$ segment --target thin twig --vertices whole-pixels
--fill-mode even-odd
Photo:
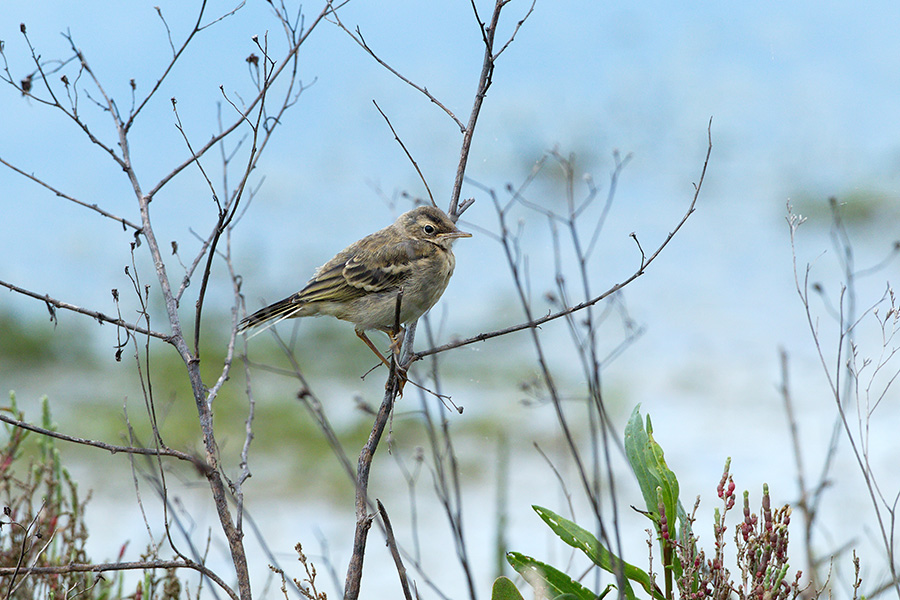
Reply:
[[[43,301],[50,307],[63,309],[89,316],[101,323],[106,322],[139,334],[148,335],[171,343],[172,336],[144,328],[127,322],[120,318],[114,318],[100,312],[87,309],[55,299],[46,294],[43,295],[20,287],[10,283],[0,280],[0,285],[20,294],[34,298]],[[55,320],[55,313],[51,312],[51,318]]]
[[[533,1],[525,15],[517,23],[512,33],[509,37],[504,45],[493,55],[493,61],[496,61],[503,52],[511,45],[515,38],[515,37],[522,26],[532,13],[536,4],[536,0]],[[505,2],[509,2],[509,0],[505,0]]]
[[[0,163],[6,166],[12,170],[24,176],[58,196],[86,208],[94,211],[106,217],[122,224],[123,228],[129,227],[134,230],[135,235],[141,234],[141,227],[124,218],[115,215],[101,208],[96,204],[91,204],[77,199],[55,188],[47,183],[42,179],[15,166],[4,159],[0,157]]]
[[[240,116],[225,130],[214,136],[205,144],[198,149],[196,153],[186,159],[161,179],[157,183],[146,195],[151,199],[170,181],[182,171],[241,126],[262,100],[265,95],[265,90],[261,90],[241,112]],[[331,9],[326,7],[314,20],[311,26],[299,37],[294,45],[270,75],[271,80],[276,80],[287,65],[292,63],[294,58],[299,51],[300,47],[317,25]]]
[[[794,274],[795,288],[805,311],[807,324],[812,336],[814,347],[836,408],[839,421],[864,480],[874,512],[889,568],[892,582],[899,582],[894,551],[895,504],[886,503],[879,489],[867,452],[865,437],[860,432],[860,438],[854,435],[844,405],[855,393],[858,411],[860,399],[853,383],[860,375],[853,365],[858,351],[854,339],[856,326],[867,313],[874,312],[874,307],[864,311],[858,318],[855,314],[855,278],[857,274],[853,266],[853,252],[836,201],[830,198],[833,214],[833,240],[845,281],[841,286],[839,308],[837,319],[838,337],[836,342],[834,367],[830,367],[822,345],[817,321],[810,304],[810,287],[809,278],[812,267],[808,263],[801,279],[796,246],[797,231],[805,219],[793,213],[792,207],[788,203],[788,221]],[[820,487],[813,499],[814,506],[819,500]],[[829,451],[825,465],[830,467],[832,458]],[[900,585],[893,585],[896,593],[900,598]],[[847,377],[842,386],[841,375],[846,371]],[[881,503],[885,504],[887,515],[882,513]]]
[[[780,390],[788,420],[790,435],[792,441],[799,497],[796,504],[803,516],[805,550],[811,587],[816,590],[820,589],[818,570],[814,567],[817,563],[812,542],[812,535],[817,513],[816,507],[810,503],[810,496],[805,477],[805,471],[798,424],[795,414],[789,380],[788,353],[783,347],[779,352],[781,367],[781,382]]]
[[[483,34],[484,50],[482,69],[477,87],[469,120],[463,131],[463,139],[460,152],[460,157],[450,199],[448,214],[455,220],[461,213],[459,204],[459,200],[474,132],[484,99],[491,84],[494,67],[493,42],[501,11],[508,0],[496,0],[490,26],[485,28],[479,19],[479,25]],[[472,6],[477,19],[477,11],[473,1]]]
[[[45,436],[82,445],[90,446],[105,450],[112,454],[121,453],[152,456],[169,456],[192,463],[199,469],[204,470],[208,467],[202,460],[192,455],[166,447],[156,448],[146,448],[115,445],[95,440],[68,435],[34,425],[30,423],[12,418],[0,412],[0,420],[10,425]]]
[[[463,508],[459,466],[458,459],[450,432],[450,424],[445,413],[441,410],[436,423],[425,397],[422,393],[420,400],[432,456],[434,487],[451,531],[457,557],[464,575],[470,600],[475,600],[477,593],[472,566],[464,533],[463,520]],[[437,356],[433,356],[430,362],[432,380],[436,389],[441,390]],[[434,336],[429,317],[424,320],[427,340],[433,344]]]
[[[407,78],[400,73],[390,65],[381,59],[366,43],[358,27],[355,34],[346,27],[337,15],[337,9],[332,9],[330,14],[334,19],[336,24],[344,31],[374,59],[382,66],[402,81],[415,89],[424,95],[433,103],[446,113],[456,124],[459,127],[461,132],[465,132],[465,126],[454,113],[441,102],[423,86],[418,85]]]
[[[412,600],[405,568],[397,546],[392,527],[386,509],[380,500],[376,499],[378,509],[384,523],[387,542],[389,548],[397,569],[405,599]]]
[[[437,206],[433,196],[425,178],[416,162],[398,135],[390,121],[374,99],[373,103],[387,123],[393,134],[395,139],[400,145],[414,167],[424,185],[433,206]]]
[[[19,550],[16,554],[16,566],[8,568],[9,572],[10,578],[4,600],[8,600],[16,590],[25,581],[24,577],[16,583],[16,578],[19,574],[28,573],[28,567],[22,567],[27,555],[34,546],[34,540],[37,537],[32,532],[46,504],[46,499],[44,499],[40,507],[35,513],[29,524],[25,527],[19,523],[14,524],[22,530],[22,541]]]
[[[62,574],[82,572],[91,573],[155,569],[169,569],[188,568],[199,572],[211,579],[234,600],[239,600],[239,596],[214,572],[202,565],[189,560],[175,561],[152,560],[148,561],[119,562],[115,563],[73,563],[57,566],[40,566],[21,568],[20,571],[27,574]],[[16,571],[16,567],[0,567],[0,575],[11,575]]]
[[[147,104],[154,96],[168,76],[183,53],[194,37],[201,30],[200,26],[207,4],[207,0],[202,0],[195,23],[191,30],[179,48],[176,51],[172,42],[171,33],[159,8],[156,9],[166,29],[170,46],[173,50],[173,57],[144,99],[139,103],[136,109],[132,110],[127,121],[123,123],[123,128],[126,133],[130,130],[137,116]]]

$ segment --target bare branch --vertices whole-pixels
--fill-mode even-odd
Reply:
[[[463,572],[470,600],[477,598],[477,592],[464,533],[462,495],[458,459],[450,432],[450,426],[446,415],[442,410],[436,418],[432,417],[426,395],[420,393],[420,401],[426,432],[431,450],[434,486],[435,491],[450,528],[458,561]],[[437,391],[441,389],[437,356],[433,356],[430,362],[430,374]],[[430,318],[426,316],[423,320],[427,341],[433,344],[434,336]],[[426,580],[428,584],[434,587],[433,583]]]
[[[233,9],[227,12],[207,23],[199,27],[198,30],[202,31],[214,25],[235,14],[245,6],[247,0],[241,0]]]
[[[240,117],[227,128],[214,136],[195,153],[177,166],[165,176],[147,193],[147,197],[151,199],[173,178],[229,135],[248,119],[256,107],[264,98],[267,91],[264,87],[257,95],[240,113]],[[269,77],[271,81],[276,80],[287,65],[293,63],[293,59],[299,51],[300,47],[317,25],[332,8],[326,6],[313,22],[309,29],[300,35],[291,49],[279,65],[275,67]]]
[[[795,288],[805,312],[814,347],[836,408],[837,420],[820,478],[820,484],[812,495],[811,512],[815,511],[834,459],[838,430],[843,431],[864,480],[873,508],[895,592],[900,596],[893,540],[896,522],[896,499],[889,503],[883,496],[868,456],[868,422],[871,416],[868,394],[871,390],[860,391],[859,386],[861,371],[870,363],[867,358],[861,367],[856,363],[859,351],[855,340],[856,328],[864,317],[871,314],[878,320],[877,307],[889,297],[890,303],[889,315],[896,315],[895,297],[889,285],[880,300],[860,314],[856,314],[856,281],[858,274],[854,267],[853,250],[836,200],[831,197],[832,219],[832,240],[844,279],[841,283],[837,314],[833,315],[837,325],[837,340],[835,345],[834,366],[830,367],[823,347],[817,319],[810,304],[810,281],[811,265],[808,263],[801,279],[796,244],[797,231],[805,219],[794,213],[791,206],[787,206]],[[855,398],[860,431],[855,435],[844,406],[851,398]],[[885,385],[890,386],[895,379],[891,378]],[[861,407],[865,393],[866,408]]]
[[[213,581],[234,600],[238,600],[239,596],[214,572],[204,566],[189,560],[173,561],[156,560],[158,561],[146,561],[107,563],[71,563],[67,565],[56,566],[26,567],[20,568],[19,572],[27,574],[60,574],[78,572],[100,573],[111,571],[122,571],[152,569],[167,569],[188,568],[199,572]],[[0,567],[0,575],[10,575],[17,571],[15,567]]]
[[[418,165],[402,141],[399,137],[390,121],[374,99],[373,103],[388,125],[397,141],[413,165],[425,187],[429,197],[433,206],[437,206],[427,182]]]
[[[398,363],[396,349],[392,348],[389,374],[382,403],[374,421],[369,437],[360,452],[357,465],[355,506],[356,510],[356,523],[352,553],[345,581],[344,600],[357,600],[359,595],[368,533],[374,517],[368,515],[368,485],[372,461],[384,431],[391,416],[396,398],[401,394],[406,377],[405,370]],[[395,313],[395,327],[392,337],[400,334],[400,317],[403,292],[402,288],[397,294]]]
[[[99,441],[68,435],[34,425],[27,422],[15,419],[0,412],[0,420],[10,425],[42,435],[65,441],[98,448],[107,451],[112,454],[121,453],[150,456],[168,456],[189,462],[202,471],[208,470],[208,466],[199,458],[189,454],[166,447],[154,448],[148,448],[114,445]]]
[[[518,21],[514,30],[502,48],[494,54],[493,59],[495,62],[499,57],[510,45],[514,40],[519,30],[532,13],[536,4],[536,0],[534,0],[523,18]]]
[[[601,233],[618,186],[619,178],[624,168],[633,156],[629,153],[622,159],[618,152],[613,152],[615,166],[610,176],[610,180],[606,203],[595,227],[594,232],[585,252],[586,257],[591,256]],[[587,201],[579,208],[579,213],[586,207]]]
[[[404,76],[374,53],[374,52],[366,43],[358,27],[355,34],[348,29],[339,18],[336,11],[338,9],[333,9],[330,13],[334,19],[336,24],[344,31],[374,59],[382,66],[402,81],[415,89],[424,95],[433,103],[446,113],[456,124],[460,128],[460,132],[465,133],[465,127],[461,120],[448,108],[424,87],[413,82]]]
[[[801,438],[795,414],[789,379],[788,353],[783,347],[779,352],[782,379],[780,390],[788,421],[794,457],[799,498],[795,503],[803,515],[804,535],[804,544],[806,551],[807,569],[813,589],[820,589],[812,538],[813,527],[816,521],[817,511],[815,506],[810,501],[811,497],[806,481],[802,450],[800,442]]]
[[[55,299],[46,294],[42,295],[7,282],[0,280],[0,285],[20,294],[31,297],[44,302],[50,307],[63,309],[89,316],[102,323],[106,322],[123,328],[133,332],[154,337],[171,343],[172,336],[147,329],[127,322],[119,318],[114,318],[100,312],[83,308]]]
[[[169,45],[172,52],[173,56],[177,58],[177,52],[174,46],[173,42],[170,28],[164,16],[163,16],[161,8],[159,6],[155,6],[154,8],[163,24],[165,28]]]
[[[351,559],[348,569],[345,583],[344,600],[356,600],[359,596],[366,542],[372,519],[367,512],[368,500],[367,490],[371,463],[392,411],[394,402],[399,392],[399,379],[396,369],[392,369],[381,406],[377,414],[367,441],[360,453],[357,469],[356,488],[356,526]]]
[[[412,596],[410,592],[408,580],[405,568],[402,561],[387,512],[381,501],[376,499],[378,509],[383,521],[386,534],[387,544],[389,548],[400,578],[401,585],[405,600],[412,600]]]
[[[129,227],[133,229],[136,235],[141,233],[141,227],[124,218],[117,216],[102,209],[95,204],[89,204],[73,197],[53,187],[40,178],[19,168],[0,157],[0,163],[40,185],[56,195],[88,209],[92,210],[104,216],[122,224],[123,228]]]
[[[501,11],[508,0],[497,0],[493,12],[490,26],[486,27],[479,20],[479,24],[485,45],[482,69],[475,95],[468,123],[463,131],[463,138],[455,181],[452,189],[448,213],[454,221],[461,213],[459,205],[459,200],[475,128],[486,93],[491,84],[494,67],[493,43]],[[472,6],[478,19],[477,10],[473,1]]]
[[[161,10],[157,7],[157,11],[165,26],[168,37],[169,44],[173,51],[173,57],[149,92],[139,104],[136,109],[132,110],[127,121],[123,123],[123,128],[125,132],[130,131],[135,119],[142,110],[156,93],[174,67],[176,63],[194,37],[201,30],[200,26],[207,4],[207,0],[202,0],[194,26],[178,50],[175,51],[168,25],[162,15]]]
[[[24,94],[42,103],[58,109],[68,117],[85,133],[92,143],[104,150],[120,167],[125,168],[123,160],[114,150],[96,137],[87,125],[81,119],[77,112],[77,103],[73,103],[71,110],[64,107],[57,97],[49,81],[38,56],[27,35],[23,30],[23,34],[38,72],[52,101],[45,100],[33,95],[32,92],[19,87]],[[67,33],[63,35],[68,41],[75,56],[79,60],[81,72],[90,72],[87,62],[82,53],[75,45],[71,35]],[[64,79],[64,83],[68,94],[69,86]]]

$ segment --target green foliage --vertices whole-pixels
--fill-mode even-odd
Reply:
[[[570,595],[578,600],[595,600],[599,596],[563,572],[545,563],[538,561],[531,557],[511,551],[507,556],[508,563],[518,572],[533,586],[541,598],[556,598]],[[600,597],[605,595],[608,589]]]
[[[735,505],[735,485],[729,473],[730,459],[726,464],[716,492],[723,503],[722,510],[716,509],[713,527],[714,549],[712,559],[699,549],[693,532],[694,514],[687,514],[679,499],[679,486],[676,476],[666,464],[662,448],[654,439],[650,418],[642,419],[639,406],[634,409],[625,429],[625,450],[630,465],[638,481],[646,506],[644,513],[652,522],[661,551],[665,590],[661,591],[655,582],[654,575],[624,561],[612,553],[589,531],[543,507],[533,506],[535,511],[563,542],[581,551],[598,567],[614,575],[621,586],[620,595],[629,600],[639,597],[631,583],[638,584],[647,597],[657,600],[672,600],[677,594],[681,598],[711,598],[719,600],[769,598],[773,600],[794,600],[805,592],[811,600],[819,597],[819,590],[804,590],[799,586],[800,572],[790,581],[787,556],[790,507],[771,509],[767,485],[764,489],[760,517],[750,512],[748,493],[744,493],[743,520],[736,530],[737,568],[741,576],[740,582],[734,582],[724,564],[725,516]],[[506,559],[535,590],[535,598],[571,598],[576,600],[601,598],[617,587],[611,584],[599,596],[568,575],[538,560],[518,553],[509,552]],[[496,599],[508,597],[495,595]]]
[[[492,587],[491,600],[524,600],[524,599],[511,580],[505,577],[498,577],[495,581]]]
[[[7,534],[0,539],[0,565],[19,567],[56,567],[72,563],[88,562],[84,549],[88,535],[83,520],[85,501],[80,498],[78,487],[62,464],[54,437],[30,434],[16,427],[4,424],[9,440],[0,450],[0,501],[4,508],[3,527]],[[0,576],[0,589],[7,597],[17,599],[65,597],[66,590],[78,590],[87,598],[107,597],[112,582],[90,573],[68,573],[31,575],[20,573],[14,576]],[[23,443],[33,436],[38,446],[37,458],[24,468],[16,462],[23,457]],[[53,431],[49,402],[43,397],[41,427]],[[15,395],[11,393],[9,406],[1,409],[15,419],[24,420],[24,414],[16,408]]]
[[[673,584],[672,577],[679,579],[683,576],[682,564],[674,551],[674,542],[692,544],[693,537],[690,528],[690,523],[685,510],[679,499],[679,486],[676,476],[666,463],[663,450],[653,437],[652,423],[648,414],[646,421],[646,429],[640,413],[640,405],[636,405],[625,428],[624,443],[627,458],[640,486],[646,507],[645,515],[653,521],[660,547],[664,570],[666,591],[668,596]]]
[[[145,569],[145,581],[136,594],[123,592],[123,580],[120,574],[100,574],[67,570],[63,567],[74,564],[88,564],[92,562],[84,549],[89,535],[83,518],[87,500],[82,497],[76,484],[63,464],[56,438],[31,432],[15,426],[3,424],[5,443],[0,448],[0,504],[3,508],[3,515],[0,519],[0,566],[19,569],[13,574],[0,575],[0,598],[15,600],[78,598],[88,600],[112,600],[137,597],[151,599],[174,599],[180,596],[181,585],[173,571],[167,571],[160,578],[154,569]],[[43,397],[40,428],[55,432],[48,399]],[[19,421],[25,421],[24,414],[17,407],[15,394],[11,392],[9,406],[0,407],[0,411]],[[60,569],[55,573],[29,573],[24,570],[29,567]],[[25,452],[25,446],[32,441],[37,447],[35,451]]]
[[[608,550],[593,534],[570,521],[543,507],[533,506],[533,508],[561,540],[573,547],[582,551],[594,564],[611,573],[616,574],[621,571],[624,575],[623,586],[623,592],[627,598],[634,598],[635,596],[629,580],[639,584],[648,593],[655,598],[662,599],[662,594],[656,588],[648,574],[639,568],[627,563]]]
[[[678,506],[684,512],[678,500],[679,488],[676,476],[667,466],[662,448],[653,438],[652,424],[648,414],[645,430],[638,405],[634,409],[625,429],[624,441],[625,451],[630,465],[637,479],[644,498],[648,516],[658,525],[661,517],[658,510],[660,499],[666,515],[676,515]]]

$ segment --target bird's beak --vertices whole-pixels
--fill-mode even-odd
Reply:
[[[443,239],[448,239],[467,238],[472,237],[472,233],[465,232],[457,229],[457,230],[451,232],[445,233],[440,236]]]

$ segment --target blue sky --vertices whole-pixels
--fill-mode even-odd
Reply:
[[[898,123],[894,111],[900,90],[895,5],[882,2],[865,11],[850,3],[765,3],[758,5],[561,2],[540,4],[499,63],[475,141],[469,176],[494,185],[516,180],[543,150],[556,146],[591,157],[599,181],[608,169],[613,147],[636,156],[628,172],[641,197],[674,192],[694,180],[705,145],[705,121],[713,116],[716,149],[706,202],[763,205],[780,210],[784,197],[801,189],[836,195],[859,186],[896,187]],[[422,193],[415,176],[371,102],[375,98],[391,118],[440,196],[449,193],[460,137],[448,118],[418,94],[381,69],[337,28],[327,24],[311,37],[303,59],[301,79],[314,83],[288,117],[259,171],[266,179],[258,217],[280,246],[292,233],[271,231],[271,217],[291,212],[305,224],[318,218],[322,229],[335,230],[334,206],[353,208],[376,220],[382,207],[372,191],[373,182],[389,194],[401,189]],[[5,2],[1,33],[15,77],[29,68],[17,24],[26,22],[33,43],[44,57],[63,56],[67,47],[59,32],[69,30],[120,105],[128,105],[128,79],[147,89],[168,53],[162,26],[151,4],[94,2],[75,8],[68,3]],[[342,16],[349,26],[359,25],[372,47],[410,78],[426,86],[463,118],[467,114],[480,63],[477,33],[467,4],[379,3],[350,2]],[[237,15],[202,35],[133,136],[134,152],[149,180],[164,172],[183,149],[167,98],[177,96],[183,119],[197,140],[213,131],[219,84],[234,92],[248,89],[243,59],[253,49],[248,37],[274,28],[264,2],[251,2]],[[62,119],[7,89],[1,96],[0,155],[76,193],[136,214],[123,178]],[[28,240],[38,238],[49,249],[78,241],[45,235],[33,220],[23,218],[1,242],[7,269],[29,262]],[[33,198],[38,209],[85,221],[97,218],[62,207],[8,170],[0,174],[5,208]],[[181,3],[160,4],[176,38],[193,12]],[[509,5],[504,33],[527,6],[522,2]],[[83,100],[83,110],[108,136],[107,122]],[[372,228],[366,223],[338,240],[352,239]],[[210,15],[233,6],[214,1]]]
[[[713,117],[714,152],[698,211],[669,252],[670,261],[630,299],[648,322],[671,321],[677,302],[659,312],[658,293],[681,299],[687,315],[698,300],[718,308],[734,331],[751,331],[740,315],[774,312],[792,300],[785,209],[788,200],[871,193],[896,206],[900,129],[895,109],[900,92],[900,41],[895,34],[900,7],[881,2],[864,11],[852,3],[767,3],[752,5],[570,2],[539,3],[499,62],[475,137],[467,176],[494,189],[518,182],[547,148],[577,153],[600,186],[605,187],[614,149],[634,156],[623,174],[604,249],[600,280],[612,281],[630,271],[636,255],[628,234],[635,230],[647,247],[665,235],[686,208],[705,153],[707,121]],[[421,95],[379,67],[336,26],[324,22],[302,51],[300,79],[310,86],[287,116],[254,175],[265,181],[233,244],[251,304],[289,294],[338,249],[392,220],[406,205],[387,207],[383,197],[425,192],[372,102],[379,103],[422,168],[440,204],[446,205],[458,157],[460,134],[450,119]],[[51,195],[5,168],[0,171],[0,207],[6,219],[0,241],[0,278],[73,303],[111,310],[110,287],[125,287],[129,237],[114,224]],[[146,91],[169,56],[165,32],[152,4],[94,2],[76,8],[69,3],[4,2],[0,34],[14,78],[32,69],[18,26],[26,22],[30,39],[44,58],[67,55],[67,45],[60,32],[69,31],[118,105],[128,107],[130,78]],[[231,98],[250,95],[245,57],[255,50],[250,37],[268,33],[274,47],[281,41],[266,2],[255,2],[201,35],[131,134],[133,155],[145,188],[187,156],[168,99],[175,96],[186,130],[195,143],[214,133],[220,84]],[[482,61],[478,35],[468,3],[349,3],[340,13],[348,27],[358,26],[377,53],[410,78],[427,87],[465,120]],[[136,221],[137,206],[123,173],[65,119],[9,88],[0,91],[0,156],[71,194]],[[161,241],[178,241],[186,258],[197,245],[190,231],[209,232],[215,215],[209,193],[196,171],[187,171],[153,203]],[[504,273],[499,247],[483,235],[458,244],[459,268],[447,297],[473,300],[484,318],[510,295],[504,286],[484,286],[483,276]],[[194,7],[174,1],[160,5],[177,41],[192,20]],[[478,200],[465,219],[481,227],[494,228],[491,202],[472,185],[462,191]],[[871,256],[880,256],[894,230],[888,218],[868,223],[861,240],[872,241]],[[100,137],[114,144],[108,121],[82,94],[80,108]],[[2,309],[41,316],[40,302],[0,293]],[[505,38],[529,5],[515,1],[507,7],[499,38]],[[234,5],[213,1],[208,14],[226,13]],[[761,352],[769,353],[779,340],[756,338]],[[669,328],[657,346],[671,339]]]

